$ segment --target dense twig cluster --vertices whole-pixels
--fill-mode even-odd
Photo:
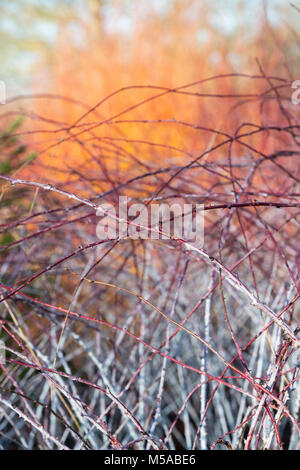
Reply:
[[[175,89],[161,89],[116,115],[103,119],[100,110],[104,102],[126,90],[120,90],[86,111],[73,123],[51,122],[32,112],[23,112],[42,127],[10,133],[10,138],[26,139],[38,148],[39,156],[36,162],[29,161],[0,175],[2,195],[1,202],[1,336],[7,358],[1,363],[0,390],[1,413],[0,442],[1,448],[144,449],[213,449],[225,445],[233,449],[299,449],[299,316],[300,154],[297,112],[283,94],[289,91],[290,82],[280,78],[264,76],[263,70],[259,76],[238,78],[267,84],[267,90],[253,94],[214,95],[215,99],[230,98],[239,99],[229,110],[233,114],[247,99],[257,104],[262,123],[240,122],[232,132],[175,119],[125,119],[125,115],[153,100],[182,95],[198,100],[208,95],[193,90],[198,83]],[[188,203],[204,203],[205,235],[203,248],[198,248],[181,239],[159,240],[129,239],[100,240],[96,238],[97,207],[106,201],[116,205],[120,195],[128,196],[130,203],[170,202],[177,198]],[[179,147],[164,139],[164,126],[174,126],[178,133],[187,128],[197,135]],[[127,138],[123,124],[147,127],[145,139]],[[71,160],[75,148],[84,157],[76,164]],[[203,137],[204,147],[193,145],[199,136]],[[159,142],[155,137],[157,128],[161,130]],[[60,154],[51,161],[52,151]],[[266,116],[265,105],[273,115]],[[152,93],[154,87],[143,87]]]

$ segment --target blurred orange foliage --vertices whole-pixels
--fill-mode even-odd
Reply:
[[[185,165],[212,147],[226,140],[240,128],[239,133],[253,132],[256,126],[280,125],[284,120],[273,87],[288,101],[292,74],[283,58],[285,51],[277,44],[286,44],[289,31],[283,28],[274,32],[262,12],[254,30],[249,30],[240,24],[230,35],[211,23],[212,9],[207,2],[188,0],[174,3],[166,13],[137,9],[131,19],[130,31],[125,33],[116,28],[105,28],[103,21],[94,19],[78,21],[76,32],[69,24],[62,24],[50,63],[41,62],[37,66],[39,81],[36,85],[36,92],[42,93],[46,90],[56,96],[36,99],[34,105],[36,114],[44,119],[30,124],[30,129],[40,130],[40,134],[34,133],[30,143],[41,151],[36,170],[42,180],[64,184],[84,179],[97,192],[109,189],[116,183],[162,167]],[[235,161],[252,151],[242,146],[243,142],[268,155],[278,149],[282,140],[288,143],[288,136],[263,132],[242,138],[231,146]],[[202,157],[206,161],[228,160],[228,144]],[[211,174],[207,184],[211,186],[223,174],[228,176],[228,168],[218,168],[218,176]],[[263,176],[274,176],[274,184],[278,186],[277,177],[271,166]],[[282,76],[282,80],[266,78]],[[252,152],[254,158],[260,155]]]

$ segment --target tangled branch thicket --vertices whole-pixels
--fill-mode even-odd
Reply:
[[[255,76],[237,75],[215,77],[178,88],[140,87],[119,90],[90,109],[80,102],[72,104],[82,109],[80,118],[71,124],[46,118],[36,111],[22,111],[29,124],[20,130],[19,123],[1,134],[1,290],[1,340],[5,347],[6,359],[1,363],[0,388],[1,417],[0,430],[0,448],[51,449],[218,449],[299,449],[299,331],[300,139],[299,110],[290,103],[290,80],[268,76],[262,72]],[[204,203],[205,236],[203,249],[192,249],[182,240],[115,240],[104,242],[96,238],[96,208],[105,202],[117,205],[119,196],[128,196],[130,202],[171,202],[177,199],[190,203]],[[153,99],[158,105],[166,99],[230,101],[228,120],[233,127],[228,131],[227,121],[214,128],[185,120],[149,116],[134,118],[131,111],[142,110]],[[198,91],[204,83],[225,83],[228,78],[250,84],[259,91],[254,94],[213,93]],[[103,103],[131,91],[137,93],[142,88],[144,95],[117,115],[103,118],[101,111]],[[35,96],[36,101],[43,100],[63,106],[67,98],[55,96]],[[257,120],[241,121],[244,106],[255,108]],[[144,130],[144,139],[127,134],[133,125]],[[173,145],[170,135],[182,136],[181,144]],[[37,152],[28,156],[25,144]]]

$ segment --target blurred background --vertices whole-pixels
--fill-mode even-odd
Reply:
[[[300,2],[293,4],[285,0],[58,0],[0,0],[1,79],[7,84],[7,103],[0,106],[0,293],[7,301],[0,300],[1,317],[7,327],[2,338],[11,346],[0,382],[8,397],[3,407],[8,417],[0,422],[1,448],[56,448],[63,444],[71,448],[152,447],[208,449],[224,435],[233,448],[299,448],[299,438],[295,422],[299,417],[299,387],[293,345],[245,293],[245,289],[278,314],[285,311],[284,320],[293,331],[299,323],[299,243],[300,223],[299,106],[291,104],[291,82],[300,78]],[[95,202],[117,204],[119,196],[128,196],[131,202],[180,201],[205,205],[205,254],[193,253],[174,241],[116,240],[97,247],[95,206],[77,202],[80,196]],[[53,439],[19,419],[11,403],[43,426]],[[269,416],[258,392],[257,384],[269,387],[261,396],[269,405]],[[159,311],[191,330],[178,330]],[[210,257],[218,258],[224,267],[223,279]],[[251,377],[236,353],[242,349]],[[228,282],[228,270],[238,282]],[[111,398],[110,389],[123,404]],[[283,343],[283,355],[275,354]],[[52,397],[50,390],[54,382],[56,390]],[[60,421],[53,415],[52,410],[59,412]],[[47,374],[56,366],[50,381]],[[246,286],[241,293],[238,280]],[[14,178],[29,180],[20,184]],[[229,360],[235,369],[227,370]],[[78,376],[90,384],[76,381]],[[276,395],[271,401],[269,390]]]

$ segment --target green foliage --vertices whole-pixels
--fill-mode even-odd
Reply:
[[[9,244],[10,243],[14,241],[14,238],[12,234],[10,233],[4,233],[2,236],[2,237],[0,241],[0,246],[3,245]]]
[[[27,147],[25,144],[21,143],[19,137],[13,134],[19,129],[22,124],[24,119],[23,117],[20,117],[11,123],[7,130],[0,132],[0,174],[6,175],[14,173],[16,171],[26,164],[32,162],[37,156],[37,152],[31,152],[26,155]]]
[[[10,173],[12,168],[11,167],[10,161],[11,160],[7,159],[0,163],[0,173],[5,175],[6,174]]]

